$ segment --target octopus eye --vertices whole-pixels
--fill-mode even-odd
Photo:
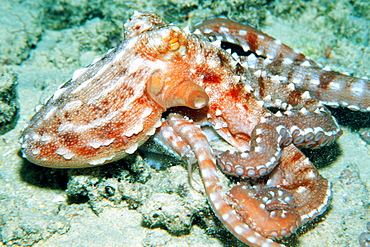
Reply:
[[[168,41],[168,47],[170,51],[176,51],[178,50],[180,46],[179,39],[176,37]]]

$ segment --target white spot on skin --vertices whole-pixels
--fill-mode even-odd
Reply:
[[[189,35],[187,34],[191,34],[190,30],[188,26],[184,27],[186,28],[183,28],[183,30],[185,33],[185,34]],[[198,31],[200,30],[198,29],[197,29]]]
[[[41,136],[36,133],[33,133],[32,136],[32,140],[37,141],[39,141],[41,137]]]
[[[221,45],[221,41],[219,40],[217,40],[210,43],[216,47],[220,47]]]
[[[80,68],[82,69],[78,69],[74,71],[72,77],[72,81],[74,81],[84,73],[86,72],[87,68]]]
[[[35,112],[39,112],[43,106],[44,105],[37,105],[35,108]]]
[[[264,98],[262,99],[265,101],[271,101],[272,98],[271,95],[268,95]]]
[[[50,118],[55,112],[57,109],[56,107],[51,107],[48,112],[44,115],[43,119],[46,120]]]
[[[241,153],[240,157],[242,158],[246,158],[250,155],[249,154],[244,152],[242,153]],[[259,139],[258,137],[257,139]]]
[[[209,181],[207,181],[203,184],[205,184],[205,188],[206,186],[207,188],[211,186],[212,186],[213,183]]]
[[[301,96],[302,99],[310,99],[311,97],[310,98],[310,93],[307,91],[305,91]]]
[[[223,220],[226,221],[230,218],[230,215],[226,213],[227,214],[223,214],[222,217]]]
[[[222,128],[222,126],[223,128],[222,123],[218,122],[216,122],[214,126],[215,129],[217,130]]]
[[[68,89],[66,88],[60,88],[62,89],[58,89],[54,94],[52,98],[54,99],[52,100],[56,100],[60,98],[59,97]]]
[[[208,154],[213,152],[208,148],[208,143],[204,142],[202,141],[204,140],[197,140],[196,138],[196,143],[193,145],[193,149],[196,154],[197,152],[199,156],[205,156],[201,158],[205,159],[210,158]]]
[[[324,132],[324,130],[320,127],[315,127],[314,130],[315,135],[316,134],[320,132]]]
[[[273,61],[269,58],[265,58],[267,59],[264,59],[263,63],[265,66],[271,63]],[[276,76],[275,80],[273,79],[275,78],[270,78],[273,80],[274,80],[275,83],[277,81],[278,83],[278,80],[279,76]],[[274,77],[275,77],[275,76],[271,76]]]
[[[233,54],[232,52],[232,57],[237,61],[241,61],[239,59],[239,55],[238,57],[237,53],[234,52]],[[240,77],[239,75],[238,77]]]
[[[82,83],[71,92],[71,94],[74,94],[86,87],[93,81],[93,78],[89,79],[85,81]]]
[[[109,160],[112,160],[115,156],[115,154],[112,155],[107,157],[105,157],[95,160],[88,162],[90,165],[99,165],[104,163]]]
[[[221,116],[222,114],[221,110],[219,109],[217,109],[215,113],[216,116]]]
[[[206,28],[202,31],[206,34],[209,34],[213,32],[213,30],[208,28]]]
[[[49,97],[44,100],[44,104],[47,104],[52,97],[53,96]]]
[[[97,57],[99,58],[94,58],[92,62],[92,64],[94,64],[101,60],[103,58]]]
[[[353,84],[353,86],[351,88],[352,93],[357,96],[360,97],[364,94],[365,91],[366,93],[366,89],[367,85],[365,81],[362,80],[358,81],[362,83]]]
[[[109,146],[114,140],[114,138],[112,138],[107,140],[103,140],[95,139],[90,141],[87,145],[93,147],[95,149],[96,149],[102,146]]]
[[[243,36],[247,35],[247,31],[245,30],[239,30],[239,35]]]
[[[339,91],[341,89],[341,85],[338,83],[332,82],[331,81],[329,85],[330,89],[337,91]]]
[[[287,89],[291,90],[291,91],[295,90],[295,85],[292,83],[290,83],[287,87]]]
[[[263,107],[264,103],[263,101],[258,101],[256,102],[259,107]]]
[[[255,244],[257,242],[257,238],[253,236],[249,236],[248,238],[247,236],[247,239],[250,243]]]
[[[244,230],[243,228],[239,226],[235,226],[234,228],[235,232],[239,235],[242,235]]]
[[[70,111],[78,108],[82,105],[82,101],[78,100],[74,100],[76,101],[72,101],[68,103],[64,106],[63,110]]]
[[[150,130],[146,132],[146,135],[151,136],[155,134],[156,130],[156,128],[154,128],[150,129]]]
[[[247,57],[248,61],[248,63],[255,64],[257,60],[257,58],[254,54],[253,52],[252,54]]]
[[[281,41],[277,39],[276,41],[275,39],[275,43],[278,45],[281,45],[283,43]]]
[[[225,35],[226,41],[227,41],[231,43],[233,43],[237,42],[234,38],[233,36],[229,35]]]
[[[306,60],[306,61],[303,62],[300,66],[304,67],[308,67],[311,66],[310,62]]]
[[[63,155],[67,153],[68,151],[68,149],[64,148],[58,148],[55,152],[56,154]]]
[[[280,117],[282,117],[283,116],[281,112],[279,110],[275,115],[275,116]]]
[[[198,155],[198,163],[201,163],[205,161],[208,157],[206,155],[202,154]]]
[[[202,32],[198,29],[197,29],[192,33],[198,35],[202,35]],[[204,33],[207,33],[207,31],[211,31],[212,33],[212,30],[208,29],[206,29],[205,28]],[[189,29],[187,25],[186,27]]]
[[[229,29],[226,27],[222,26],[219,28],[219,32],[224,32],[229,33]]]
[[[256,146],[258,147],[255,147],[254,151],[257,152],[261,152],[263,150],[260,146]]]
[[[278,195],[281,197],[283,194],[284,193],[280,190],[278,190]]]
[[[293,63],[293,60],[289,58],[284,58],[283,61],[284,66],[285,65],[289,65]]]
[[[309,111],[307,109],[303,107],[304,108],[301,108],[300,112],[305,115],[309,113]]]
[[[311,84],[315,85],[319,85],[320,83],[321,82],[317,79],[312,79],[311,82]]]
[[[331,107],[335,108],[339,107],[339,104],[336,102],[327,102],[323,101],[323,105],[324,104]]]
[[[60,155],[64,158],[68,160],[72,158],[74,155],[71,150],[67,149],[68,148],[60,147],[62,148],[58,148],[55,152],[56,154]]]
[[[220,210],[221,206],[221,204],[217,202],[216,203],[215,201],[214,206],[217,211]]]
[[[112,48],[108,50],[106,54],[109,54],[116,49]]]
[[[201,172],[204,179],[211,178],[216,176],[216,174],[215,174],[213,169],[202,169]]]
[[[274,182],[272,179],[269,179],[266,183],[267,186],[272,186]]]
[[[194,130],[193,129],[192,127],[194,126],[188,125],[186,126],[182,126],[181,129],[181,133],[184,134],[190,133]]]
[[[128,148],[129,149],[124,150],[125,152],[129,154],[133,154],[137,149],[138,148],[138,144],[136,142],[135,144],[131,144],[133,145]]]
[[[299,193],[304,193],[307,189],[301,186],[297,189],[298,194]]]
[[[40,140],[44,142],[49,142],[53,140],[53,137],[49,135],[45,134],[42,136],[41,136]]]
[[[210,200],[215,203],[218,199],[218,195],[215,193],[211,193],[209,196]]]
[[[162,131],[162,134],[163,138],[167,139],[167,140],[172,136],[172,132],[170,131]],[[172,130],[173,131],[172,127],[168,127]]]

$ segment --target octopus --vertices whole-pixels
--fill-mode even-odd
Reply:
[[[136,12],[124,25],[125,30],[123,42],[86,68],[76,70],[69,81],[61,85],[39,110],[22,132],[21,143],[23,156],[31,162],[42,166],[58,168],[79,168],[100,165],[115,161],[133,153],[151,137],[170,152],[181,157],[188,165],[190,175],[194,164],[198,164],[206,195],[213,212],[227,229],[239,240],[251,246],[282,246],[275,241],[294,233],[298,228],[324,212],[330,203],[331,193],[329,181],[321,176],[315,167],[298,148],[317,148],[329,145],[339,138],[342,131],[326,106],[340,106],[366,112],[370,111],[370,84],[368,79],[356,78],[328,70],[277,40],[247,25],[223,18],[208,19],[196,25],[193,31],[166,23],[156,14]],[[231,178],[228,185],[220,181],[219,171]],[[215,139],[225,143],[224,148],[213,146]]]

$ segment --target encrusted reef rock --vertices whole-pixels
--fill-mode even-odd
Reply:
[[[29,58],[31,52],[36,46],[43,31],[42,27],[39,25],[42,14],[42,10],[41,6],[48,5],[41,1],[1,1],[0,8],[0,31],[0,65],[9,65],[20,64],[28,58]]]
[[[0,199],[3,203],[0,203],[0,246],[31,246],[40,241],[45,240],[56,234],[62,235],[69,231],[70,227],[69,220],[63,214],[65,210],[61,209],[58,205],[52,202],[36,200],[26,200],[2,194],[0,194]]]
[[[18,114],[18,106],[16,94],[17,77],[15,73],[10,71],[0,71],[0,134],[3,134],[12,129],[15,125],[17,120]]]
[[[189,185],[189,179],[187,171],[182,165],[178,165],[167,167],[162,167],[162,170],[157,170],[149,166],[147,161],[137,154],[134,158],[127,159],[119,161],[120,164],[115,163],[100,167],[84,169],[74,169],[69,171],[70,177],[67,193],[72,201],[81,202],[85,201],[89,203],[96,214],[101,213],[105,208],[114,207],[127,207],[131,209],[136,209],[143,217],[143,225],[152,228],[163,228],[168,230],[172,234],[179,235],[188,233],[194,223],[194,219],[200,219],[196,222],[202,225],[207,224],[207,218],[203,217],[208,215],[209,211],[209,207],[204,195],[197,191],[201,189],[199,176],[194,171],[194,180],[191,184],[197,189],[192,189]]]

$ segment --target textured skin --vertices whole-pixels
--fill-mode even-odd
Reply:
[[[132,153],[151,136],[156,135],[156,140],[184,158],[190,166],[198,162],[208,198],[215,213],[229,231],[242,241],[252,246],[277,246],[270,238],[280,238],[291,234],[302,224],[322,213],[328,205],[331,194],[328,181],[320,176],[314,167],[296,147],[317,148],[334,142],[342,133],[336,122],[324,105],[345,106],[353,110],[370,111],[369,81],[322,70],[318,65],[301,54],[249,26],[221,18],[207,20],[196,26],[194,33],[165,23],[156,15],[149,13],[136,13],[125,23],[125,39],[120,45],[86,68],[75,71],[72,79],[60,87],[32,119],[24,131],[21,139],[23,156],[32,162],[43,166],[65,168],[89,167],[109,163]],[[203,130],[200,126],[212,128],[218,137],[230,144],[230,151],[212,150]],[[225,173],[235,177],[239,184],[229,190],[220,184],[216,171],[216,162]],[[232,54],[220,48],[221,42],[234,43],[241,51]]]
[[[192,53],[185,50],[187,40],[183,31],[176,27],[154,26],[158,18],[148,15],[149,20],[145,20],[141,22],[143,28],[147,28],[146,32],[136,34],[129,32],[125,41],[102,58],[84,69],[77,70],[70,81],[60,87],[51,99],[40,110],[33,118],[23,133],[22,140],[23,153],[30,161],[43,166],[60,167],[88,167],[92,165],[99,165],[114,161],[132,153],[153,134],[159,126],[162,113],[169,107],[182,105],[192,108],[202,107],[208,102],[208,97],[200,86],[192,82],[190,74],[190,67],[183,57],[183,52]],[[128,21],[126,29],[138,32],[139,28],[131,27]],[[171,40],[175,41],[177,48],[167,44]],[[187,91],[179,96],[177,89],[181,92]]]

